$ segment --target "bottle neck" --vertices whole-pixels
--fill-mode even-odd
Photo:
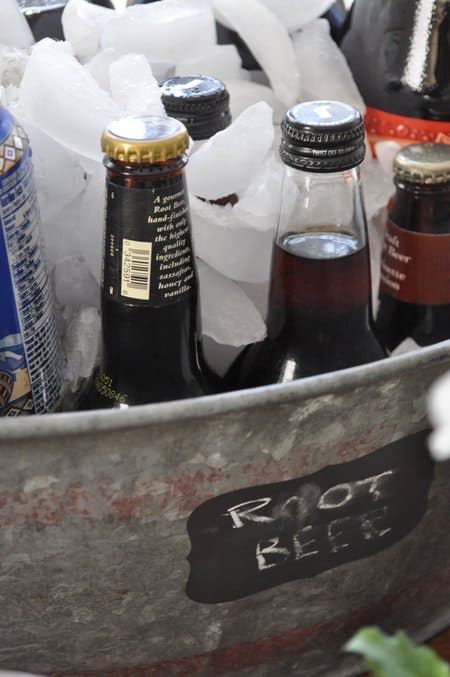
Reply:
[[[391,204],[389,216],[390,220],[401,228],[419,233],[440,234],[448,234],[450,230],[450,183],[434,185],[428,185],[406,182],[402,180],[395,179],[396,191]]]
[[[194,289],[195,279],[188,197],[184,169],[187,157],[182,156],[168,162],[134,166],[122,165],[107,158],[105,236],[104,240],[102,293],[104,297],[124,305],[150,308],[168,306],[185,299]]]
[[[326,174],[313,174],[287,168],[283,185],[281,210],[273,252],[268,321],[268,335],[273,339],[285,335],[297,340],[314,325],[316,330],[335,333],[371,329],[372,324],[370,270],[366,221],[358,168],[343,172]]]
[[[165,336],[165,332],[179,335],[191,345],[196,332],[195,311],[197,304],[197,282],[192,243],[188,198],[184,170],[187,158],[183,156],[172,161],[150,165],[121,165],[107,157],[106,206],[102,291],[103,331],[104,343],[116,341],[115,333],[123,330],[114,327],[127,320],[128,331],[133,332],[133,313],[136,319],[136,333],[152,334],[153,345],[164,351],[164,340],[156,341],[156,333]],[[177,344],[177,340],[166,341],[166,349]],[[156,321],[159,316],[164,322]]]
[[[367,246],[367,229],[365,212],[362,195],[359,168],[354,168],[343,172],[321,173],[304,172],[290,167],[286,167],[283,183],[281,205],[276,238],[278,244],[290,234],[315,234],[311,242],[320,245],[319,233],[334,233],[342,238],[336,240],[336,252],[330,244],[307,255],[313,258],[334,258],[344,253],[340,250],[345,248],[345,237],[349,238],[347,243],[348,247],[356,250]]]

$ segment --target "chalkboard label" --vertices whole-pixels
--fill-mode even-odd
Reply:
[[[189,517],[187,527],[191,542],[190,573],[186,588],[187,595],[196,602],[217,603],[235,600],[292,580],[311,577],[342,564],[370,556],[387,548],[401,539],[416,526],[426,511],[428,493],[433,477],[433,465],[426,446],[427,430],[388,445],[355,461],[327,467],[311,475],[283,482],[245,488],[216,497],[197,507]]]

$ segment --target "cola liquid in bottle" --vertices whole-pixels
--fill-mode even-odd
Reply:
[[[375,334],[371,303],[370,269],[365,216],[358,166],[364,158],[364,126],[360,113],[352,107],[339,102],[319,101],[300,104],[289,110],[282,123],[281,160],[286,165],[278,229],[273,250],[266,339],[246,348],[232,365],[226,379],[229,387],[247,387],[284,382],[382,359],[386,354]]]
[[[450,145],[430,143],[410,145],[401,149],[394,160],[394,171],[396,191],[390,206],[381,262],[379,305],[376,322],[378,335],[390,352],[406,339],[412,340],[420,347],[450,338]]]
[[[175,119],[154,116],[120,119],[110,124],[102,138],[102,148],[105,153],[106,179],[106,208],[101,308],[103,345],[102,363],[94,378],[91,389],[79,408],[112,408],[198,396],[213,392],[217,383],[204,362],[201,348],[198,309],[198,283],[192,246],[190,217],[185,175],[189,137],[185,126]]]
[[[394,140],[403,144],[429,142],[450,142],[450,136],[450,8],[450,0],[355,0],[352,11],[350,26],[341,44],[343,50],[367,106],[366,127],[372,142],[388,139]]]

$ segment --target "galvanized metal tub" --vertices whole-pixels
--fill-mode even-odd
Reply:
[[[447,535],[450,502],[448,493],[449,463],[431,465],[426,447],[424,398],[431,383],[450,367],[450,341],[405,356],[285,385],[119,411],[52,415],[21,420],[3,420],[0,425],[0,478],[1,599],[0,666],[56,675],[283,675],[349,675],[358,672],[357,660],[340,652],[344,642],[363,624],[380,624],[388,630],[403,628],[421,641],[445,626],[450,620],[450,545]]]

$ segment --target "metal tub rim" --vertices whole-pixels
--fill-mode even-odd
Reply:
[[[0,423],[0,440],[14,440],[118,431],[133,428],[139,428],[154,424],[196,419],[264,406],[285,404],[293,401],[318,397],[368,385],[384,380],[400,377],[406,371],[439,362],[450,355],[450,339],[437,344],[402,355],[355,367],[286,383],[181,400],[135,406],[124,410],[103,410],[57,413],[13,419],[3,419]]]

